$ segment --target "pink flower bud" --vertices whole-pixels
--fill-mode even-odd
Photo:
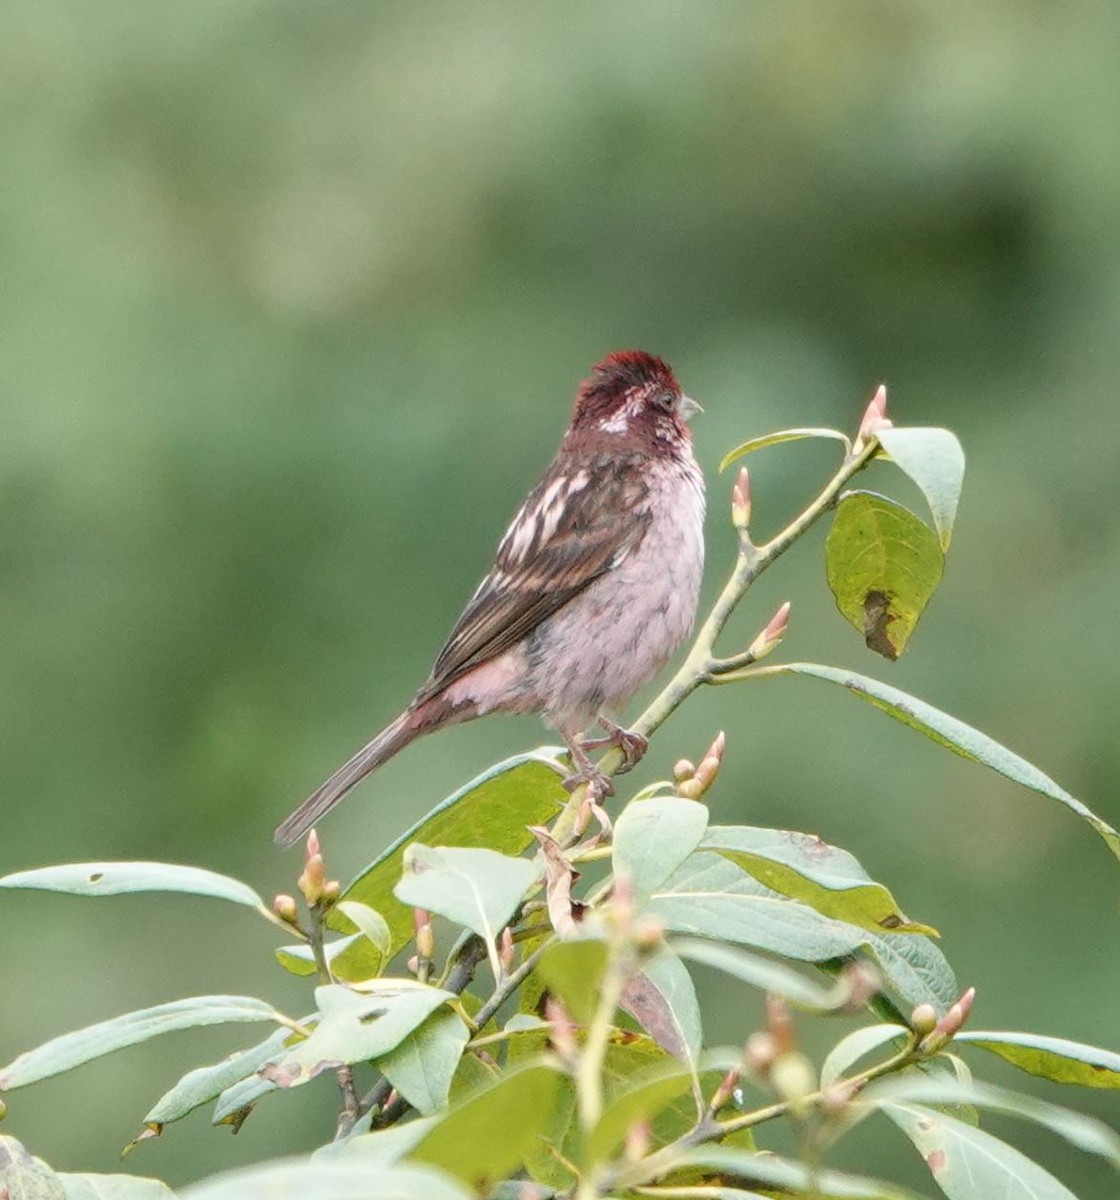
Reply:
[[[511,929],[507,926],[502,930],[499,947],[499,960],[504,971],[509,972],[512,968],[515,956],[515,945]]]
[[[550,1040],[553,1047],[564,1059],[571,1059],[575,1057],[577,1050],[575,1027],[562,1003],[550,993],[545,1000],[544,1016],[550,1027]]]
[[[744,1051],[745,1062],[754,1073],[763,1078],[768,1077],[770,1069],[779,1054],[779,1047],[773,1035],[768,1032],[759,1031],[751,1034],[746,1043]]]
[[[648,1118],[641,1118],[631,1123],[627,1130],[624,1145],[624,1158],[629,1162],[637,1162],[644,1158],[649,1151],[651,1138],[651,1125]]]
[[[696,769],[694,765],[691,761],[682,758],[673,766],[673,774],[674,778],[678,783],[690,779],[694,776]]]
[[[273,901],[273,913],[288,924],[296,925],[298,914],[296,901],[292,896],[285,894],[277,894]]]
[[[792,1019],[788,1005],[783,998],[772,993],[768,993],[765,1002],[768,1028],[776,1043],[779,1053],[784,1054],[792,1051],[796,1046]]]
[[[887,390],[885,384],[880,384],[868,406],[862,418],[857,437],[858,442],[872,437],[879,430],[892,427],[892,423],[887,415]]]
[[[322,897],[323,889],[326,882],[324,862],[321,853],[316,853],[308,856],[304,870],[297,880],[297,885],[309,906],[317,904]]]
[[[780,606],[761,633],[757,636],[748,649],[748,653],[756,663],[764,658],[780,645],[787,631],[791,606],[788,601]]]
[[[312,857],[321,855],[321,846],[316,829],[312,828],[308,833],[305,854],[305,861],[309,861]]]
[[[709,1106],[710,1113],[716,1114],[727,1105],[739,1084],[742,1075],[738,1069],[732,1069],[727,1072],[713,1094]]]
[[[752,504],[750,479],[748,470],[744,467],[740,469],[737,480],[732,489],[732,519],[734,527],[742,533],[746,532],[751,518]]]

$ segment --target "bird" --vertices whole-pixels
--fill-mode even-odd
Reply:
[[[642,350],[612,352],[594,365],[577,390],[569,424],[557,452],[501,538],[493,564],[456,622],[428,677],[403,712],[319,786],[275,831],[276,842],[288,846],[305,834],[359,782],[421,735],[493,712],[541,714],[567,743],[574,769],[563,782],[569,790],[589,782],[601,797],[614,791],[609,779],[594,766],[587,751],[616,745],[623,753],[622,769],[630,769],[646,751],[646,738],[614,721],[634,693],[657,674],[690,633],[695,618],[704,560],[705,481],[693,453],[689,419],[703,409],[683,392],[671,368],[662,359]],[[596,722],[606,736],[581,740],[581,733]]]

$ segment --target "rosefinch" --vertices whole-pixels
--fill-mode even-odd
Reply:
[[[290,845],[362,779],[420,735],[492,712],[540,712],[567,742],[576,769],[565,785],[593,782],[600,795],[611,792],[610,780],[594,769],[586,750],[612,745],[621,746],[627,769],[645,752],[645,740],[610,719],[666,662],[687,636],[694,619],[703,564],[704,481],[692,453],[688,419],[699,410],[662,360],[642,351],[615,352],[596,365],[577,393],[571,423],[553,460],[518,512],[498,547],[495,562],[460,616],[430,674],[406,709],[318,788],[276,831],[277,841]],[[608,736],[580,742],[579,733],[597,719]]]

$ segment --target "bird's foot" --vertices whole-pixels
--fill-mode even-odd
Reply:
[[[606,731],[606,735],[601,738],[585,740],[581,744],[584,751],[619,747],[623,754],[623,762],[616,772],[620,774],[632,769],[644,756],[648,749],[648,739],[637,731],[627,729],[604,717],[599,717],[599,723]]]
[[[577,763],[577,769],[563,779],[562,785],[570,794],[586,784],[588,797],[593,797],[596,803],[606,797],[614,795],[615,791],[611,777],[600,771],[589,762],[585,765]]]

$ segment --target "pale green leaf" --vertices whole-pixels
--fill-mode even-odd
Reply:
[[[238,1127],[245,1115],[263,1095],[278,1090],[278,1085],[258,1075],[251,1075],[228,1087],[218,1097],[210,1120],[213,1125],[231,1124]]]
[[[775,892],[803,901],[821,913],[874,932],[912,932],[937,935],[931,927],[908,920],[887,888],[871,879],[853,855],[806,833],[745,826],[712,826],[700,845],[723,855]]]
[[[874,934],[826,916],[795,900],[776,894],[729,861],[711,851],[698,851],[650,898],[649,910],[662,918],[669,930],[750,946],[799,961],[822,963],[847,957],[865,947],[879,961],[889,985],[911,1005],[929,1002],[942,1013],[960,994],[945,958],[930,939],[911,934]]]
[[[947,429],[929,427],[905,428],[887,428],[876,432],[876,439],[898,467],[908,475],[923,493],[929,505],[942,550],[947,550],[950,543],[963,483],[965,464],[964,453],[956,436]]]
[[[854,1030],[835,1045],[823,1062],[820,1074],[821,1087],[826,1087],[848,1073],[854,1064],[886,1043],[909,1037],[909,1030],[903,1026],[892,1024],[878,1024]]]
[[[541,876],[538,867],[528,859],[509,857],[484,848],[443,848],[414,843],[405,850],[402,877],[394,892],[401,903],[435,912],[477,933],[490,946],[494,946],[502,929],[513,915],[528,889]]]
[[[547,824],[569,798],[561,783],[568,771],[557,758],[562,751],[545,747],[498,763],[442,802],[392,844],[343,889],[342,900],[362,902],[382,915],[391,930],[393,955],[413,937],[412,910],[396,898],[393,891],[402,874],[404,849],[414,842],[445,847],[482,846],[509,856],[519,855],[534,842],[526,826]],[[336,978],[354,981],[375,976],[380,962],[378,952],[364,939],[358,939],[341,951],[331,968]],[[327,922],[340,932],[353,933],[355,927],[340,913],[332,912]]]
[[[437,1012],[404,1038],[397,1047],[378,1060],[378,1068],[409,1103],[421,1114],[433,1113],[447,1106],[451,1083],[470,1034],[460,1017],[453,1011]]]
[[[787,429],[748,440],[727,453],[720,462],[719,471],[721,472],[734,462],[754,451],[786,442],[811,438],[820,438],[838,440],[844,444],[846,452],[850,453],[852,449],[850,439],[841,432],[827,428],[813,427]]]
[[[840,613],[862,634],[869,648],[893,661],[900,656],[943,574],[943,555],[933,532],[908,509],[882,496],[863,491],[846,494],[839,502],[826,544],[826,567],[828,581]]]
[[[631,802],[625,807],[615,823],[613,839],[612,857],[615,872],[631,878],[639,902],[643,901],[675,871],[698,845],[707,827],[708,813],[707,806],[692,800],[669,796],[659,796],[644,800]]]
[[[677,953],[690,961],[712,968],[766,992],[772,993],[805,1008],[826,1010],[833,1006],[834,999],[829,990],[806,978],[785,965],[725,943],[695,939],[673,939],[670,944]]]
[[[411,1164],[376,1168],[359,1155],[324,1161],[294,1158],[226,1173],[182,1190],[178,1200],[370,1200],[374,1197],[378,1200],[472,1200],[475,1193],[438,1170]]]
[[[811,663],[791,663],[769,668],[770,673],[789,673],[814,677],[839,685],[898,720],[965,758],[982,764],[1011,780],[1065,805],[1095,829],[1116,856],[1120,859],[1120,833],[1033,765],[989,737],[961,721],[894,687],[853,672]]]
[[[309,1036],[286,1049],[260,1068],[262,1077],[282,1087],[298,1086],[333,1067],[379,1058],[394,1049],[441,1005],[453,997],[451,993],[408,980],[381,980],[367,990],[359,991],[335,984],[318,987],[314,994],[321,1018]]]
[[[915,1200],[914,1194],[895,1185],[861,1176],[829,1170],[814,1172],[804,1165],[769,1153],[756,1154],[708,1143],[686,1152],[675,1162],[677,1167],[695,1167],[751,1184],[782,1191],[807,1192],[818,1200]]]
[[[235,1022],[275,1021],[277,1012],[265,1002],[251,997],[208,995],[184,999],[129,1013],[55,1038],[21,1055],[7,1067],[0,1070],[0,1090],[12,1089],[61,1073],[98,1057],[171,1031],[205,1025]]]
[[[860,1095],[860,1103],[877,1104],[966,1105],[1024,1119],[1051,1131],[1082,1151],[1101,1156],[1120,1172],[1120,1136],[1099,1120],[1015,1091],[991,1085],[954,1079],[946,1075],[934,1078],[915,1072],[874,1084]]]
[[[161,1126],[178,1120],[202,1105],[214,1099],[235,1083],[255,1074],[259,1067],[281,1050],[285,1041],[293,1035],[288,1028],[279,1028],[259,1044],[236,1053],[218,1063],[193,1070],[184,1076],[160,1098],[144,1118],[146,1126]]]
[[[346,1138],[340,1142],[332,1142],[316,1151],[313,1157],[319,1159],[340,1154],[348,1156],[361,1155],[365,1162],[383,1166],[393,1166],[405,1157],[439,1121],[434,1117],[422,1117],[372,1132],[364,1132]]]
[[[30,1154],[22,1144],[13,1137],[0,1135],[0,1198],[15,1200],[66,1200],[65,1187],[60,1178],[46,1163]]]
[[[1028,1073],[1055,1081],[1094,1088],[1120,1089],[1120,1053],[1060,1038],[1013,1031],[967,1031],[957,1035],[954,1042],[975,1045],[999,1056]]]
[[[232,878],[197,867],[155,862],[124,862],[75,863],[13,873],[0,878],[0,888],[45,890],[83,896],[97,896],[157,892],[183,893],[222,899],[252,908],[263,909],[262,899],[251,887]]]
[[[357,901],[342,900],[335,907],[357,927],[361,934],[367,938],[378,951],[384,963],[391,957],[392,945],[392,935],[387,923],[381,914],[367,905]]]
[[[620,1007],[631,1015],[662,1048],[675,1057],[694,1066],[698,1060],[703,1038],[700,1008],[694,985],[687,969],[673,950],[665,946],[652,958],[642,963],[641,970],[628,981],[620,1001]]]
[[[355,943],[368,941],[363,933],[356,933],[325,942],[323,948],[326,961],[336,978],[357,982],[378,976],[386,961],[368,945],[362,945],[360,955],[354,955]],[[280,965],[293,974],[302,977],[309,977],[317,974],[318,968],[313,951],[308,943],[301,942],[275,948],[274,954]],[[367,973],[359,978],[354,976],[354,970],[345,970],[346,963],[356,970],[358,966]]]
[[[950,1200],[1041,1200],[1077,1200],[1073,1193],[1050,1174],[1009,1145],[977,1128],[940,1112],[914,1104],[892,1104],[882,1104],[881,1110],[906,1133],[923,1157],[936,1183]]]
[[[109,1174],[63,1173],[58,1176],[64,1185],[66,1200],[175,1200],[174,1193],[163,1183],[157,1179],[121,1174]]]

